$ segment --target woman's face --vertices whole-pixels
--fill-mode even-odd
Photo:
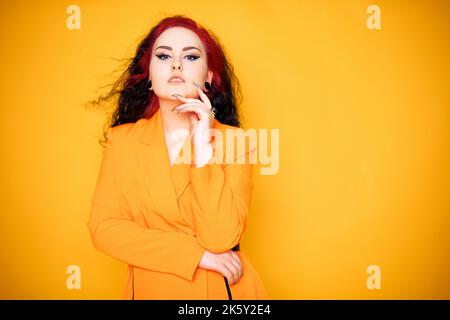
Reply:
[[[189,98],[199,98],[197,89],[193,82],[197,82],[203,89],[205,81],[211,82],[213,73],[208,70],[207,61],[207,56],[203,44],[197,35],[190,30],[182,27],[173,27],[164,31],[156,40],[152,50],[152,54],[149,69],[149,78],[152,82],[152,89],[159,99],[177,100],[171,95],[177,93]],[[174,76],[180,76],[184,81],[180,82],[169,82],[169,79]]]

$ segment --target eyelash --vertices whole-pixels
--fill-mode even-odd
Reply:
[[[164,61],[168,59],[163,59],[160,57],[166,56],[170,57],[168,56],[170,55],[164,54],[159,54],[155,55],[161,60]],[[197,60],[199,57],[200,56],[192,55],[188,55],[185,57],[193,57],[196,59],[189,59],[187,60],[193,61]]]

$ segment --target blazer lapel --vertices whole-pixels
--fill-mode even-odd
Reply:
[[[187,156],[188,160],[190,158],[193,162],[194,156],[193,150],[194,146],[192,144],[190,137],[184,141],[183,146],[180,151],[178,155],[178,163],[174,164],[171,168],[172,174],[174,180],[176,196],[178,200],[184,192],[188,186],[190,182],[190,176],[189,171],[190,163],[185,163],[181,160],[184,156],[184,149],[187,153],[191,154]],[[213,128],[216,129],[220,128],[220,123],[217,119],[213,119]]]
[[[145,119],[145,126],[140,141],[142,147],[137,154],[141,171],[147,188],[148,193],[158,211],[163,215],[175,215],[180,213],[177,200],[179,199],[189,185],[190,181],[189,169],[190,163],[180,163],[170,166],[170,161],[164,134],[163,125],[159,107],[158,109],[150,119]],[[191,150],[191,157],[193,154],[193,146],[189,137],[185,141],[182,149],[180,150],[179,157],[183,157],[183,150]],[[213,119],[213,128],[219,128],[220,123],[217,119]]]
[[[145,120],[145,128],[140,140],[142,147],[137,154],[141,171],[147,188],[148,193],[156,208],[160,213],[162,217],[170,217],[166,220],[171,221],[170,216],[175,219],[179,211],[177,202],[177,198],[174,187],[174,183],[171,171],[169,157],[165,141],[161,117],[159,108],[151,118]]]
[[[184,192],[188,186],[190,182],[189,169],[190,164],[180,163],[178,164],[173,164],[175,165],[171,168],[172,170],[172,174],[174,178],[175,187],[175,191],[177,199],[179,199]]]

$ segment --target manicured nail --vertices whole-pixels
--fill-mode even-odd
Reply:
[[[197,83],[193,81],[192,81],[195,86],[200,89],[202,89],[201,86]]]

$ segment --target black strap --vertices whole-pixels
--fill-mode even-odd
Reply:
[[[232,297],[231,290],[230,290],[228,282],[226,277],[224,277],[225,282],[227,290],[228,296],[228,300],[233,300]]]
[[[136,300],[134,298],[134,290],[135,292],[134,287],[134,268],[132,265],[132,300]]]

